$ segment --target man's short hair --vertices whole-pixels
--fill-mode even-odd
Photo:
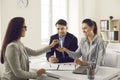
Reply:
[[[56,23],[55,25],[58,25],[56,24],[67,26],[67,22],[65,20],[61,19],[59,19]]]

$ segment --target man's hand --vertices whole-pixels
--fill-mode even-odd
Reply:
[[[52,56],[49,58],[49,62],[52,63],[56,63],[60,61],[56,58],[57,57]]]
[[[66,49],[68,48],[63,47],[59,47],[55,49],[60,52],[65,52],[69,54],[70,50]]]
[[[51,48],[55,46],[55,45],[59,43],[59,40],[58,39],[54,39],[50,45]]]

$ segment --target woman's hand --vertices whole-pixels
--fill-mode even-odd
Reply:
[[[64,52],[64,47],[60,47],[56,48],[56,50],[60,52]]]
[[[74,59],[74,61],[77,65],[86,66],[87,66],[87,63],[83,61],[82,61],[79,59]]]
[[[58,39],[54,39],[50,45],[50,48],[54,47],[55,45],[59,43],[59,40]]]
[[[37,72],[37,76],[39,76],[43,74],[44,72],[45,74],[45,69],[39,69]]]
[[[79,59],[74,59],[74,63],[78,64],[76,65],[81,65],[82,61]]]
[[[68,48],[63,47],[59,47],[55,49],[60,52],[65,52],[69,54],[70,50],[66,49]]]

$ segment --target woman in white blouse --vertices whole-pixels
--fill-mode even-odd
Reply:
[[[58,40],[54,40],[50,45],[45,47],[45,48],[38,50],[33,50],[23,45],[21,41],[20,42],[21,37],[24,37],[25,35],[26,30],[27,32],[27,28],[25,24],[25,19],[22,17],[16,17],[12,19],[11,20],[8,25],[6,33],[4,39],[2,46],[1,53],[1,63],[4,63],[5,67],[5,72],[4,72],[1,80],[27,80],[31,78],[36,78],[42,74],[45,73],[45,69],[40,69],[36,72],[29,72],[29,62],[28,57],[29,55],[36,56],[46,52],[50,51],[52,47],[55,47],[53,46],[59,43],[59,41]]]
[[[75,59],[74,61],[78,64],[84,66],[88,65],[89,62],[94,60],[95,61],[97,65],[102,65],[104,64],[104,60],[102,59],[104,59],[105,51],[104,42],[102,38],[97,35],[97,26],[95,22],[90,19],[85,19],[84,21],[83,19],[82,25],[82,29],[85,36],[86,37],[81,38],[81,39],[78,49],[74,52],[75,51],[71,51],[65,48],[59,48],[56,50],[63,51],[64,51],[68,53],[70,57],[74,58]],[[78,59],[78,58],[82,57],[82,60]]]

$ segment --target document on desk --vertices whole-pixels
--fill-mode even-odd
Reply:
[[[49,63],[51,67],[51,69],[61,70],[68,70],[72,71],[75,70],[76,66],[76,65],[77,64],[73,63],[69,62],[71,63],[53,63],[55,64]],[[50,69],[46,69],[49,70],[50,70]]]
[[[54,64],[47,62],[38,62],[34,63],[31,63],[30,66],[32,69],[33,70],[37,70],[41,68],[43,68],[47,70],[57,70],[58,66],[58,64]]]
[[[44,63],[44,64],[39,67],[41,67],[47,70],[57,70],[57,69],[59,65],[58,64],[54,64],[47,62],[48,63]]]
[[[60,65],[58,70],[63,70],[68,71],[66,70],[71,71],[75,70],[75,65],[69,64],[62,64]]]
[[[76,67],[74,63],[53,63],[55,64],[51,63],[47,63],[45,64],[41,67],[47,70],[68,70],[72,71],[75,70],[75,66]]]
[[[50,70],[75,70],[75,64],[73,63],[56,63],[42,62],[35,62],[30,64],[31,68],[35,69],[33,70],[39,70],[37,69],[43,68],[49,71]]]

